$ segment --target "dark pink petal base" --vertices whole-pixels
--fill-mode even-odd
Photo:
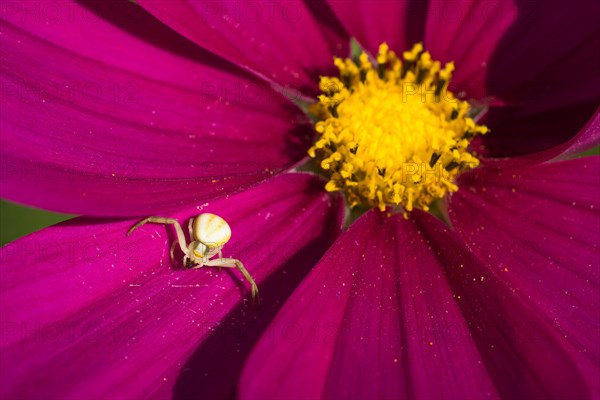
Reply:
[[[600,3],[595,1],[575,0],[565,3],[561,1],[548,1],[541,7],[539,3],[526,0],[514,0],[518,17],[498,43],[487,64],[486,86],[490,94],[502,100],[510,109],[491,111],[488,121],[494,133],[485,138],[491,155],[498,157],[529,154],[556,146],[572,138],[593,114],[600,101],[600,30],[597,22],[600,11]],[[504,8],[505,1],[499,2],[478,2],[482,8]]]
[[[600,106],[578,133],[571,139],[559,145],[546,150],[527,155],[520,157],[498,158],[486,158],[482,157],[482,164],[489,168],[484,171],[498,171],[502,169],[511,170],[516,170],[523,168],[530,170],[535,166],[553,160],[560,160],[573,158],[585,151],[592,149],[600,144]],[[481,179],[486,179],[487,177],[484,172]],[[549,127],[548,127],[548,132],[556,132]],[[474,172],[475,176],[482,172]],[[492,172],[492,176],[497,173]]]

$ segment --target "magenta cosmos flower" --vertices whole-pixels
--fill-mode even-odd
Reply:
[[[2,3],[2,113],[1,117],[2,197],[51,210],[86,215],[27,236],[1,249],[1,394],[3,398],[458,398],[599,398],[599,158],[571,158],[599,142],[598,2],[339,1],[136,1],[97,2],[7,1]],[[137,221],[150,215],[178,218],[182,223],[203,211],[217,214],[227,219],[234,233],[223,254],[242,260],[260,287],[261,304],[250,304],[248,283],[235,271],[172,268],[168,251],[175,233],[161,225],[145,225],[128,238],[124,234]],[[442,187],[416,178],[407,183],[393,174],[397,138],[384,139],[389,127],[405,132],[415,144],[431,133],[413,155],[432,167],[439,164],[456,179]],[[433,61],[456,62],[449,90],[461,99],[474,99],[471,110],[488,110],[478,121],[492,131],[469,140],[486,130],[469,118],[466,102],[397,101],[403,92],[446,91],[451,68]],[[372,208],[343,230],[344,205],[338,190],[359,207]],[[295,172],[311,151],[326,176]],[[346,62],[352,37],[367,51],[364,56]],[[322,91],[318,106],[310,105],[312,122],[304,111]],[[439,218],[424,210],[435,204]],[[428,53],[412,46],[421,41]]]

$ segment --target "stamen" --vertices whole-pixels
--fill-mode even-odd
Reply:
[[[351,207],[377,207],[383,212],[388,205],[403,207],[405,214],[417,207],[427,211],[432,201],[459,189],[453,182],[457,175],[479,165],[479,160],[467,149],[472,138],[489,130],[484,126],[478,125],[468,116],[469,104],[458,99],[447,89],[454,69],[454,63],[447,63],[442,70],[439,61],[433,61],[420,43],[404,53],[401,61],[385,43],[380,46],[374,65],[364,51],[356,60],[335,58],[334,62],[340,72],[339,77],[322,77],[319,86],[322,93],[309,110],[316,120],[315,127],[317,138],[308,152],[317,162],[329,179],[325,187],[328,191],[343,191]]]

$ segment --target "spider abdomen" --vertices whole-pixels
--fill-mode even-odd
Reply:
[[[216,246],[220,247],[221,246],[228,242],[231,236],[231,228],[225,220],[217,215],[210,213],[203,213],[196,217],[193,222],[193,231],[194,239],[211,247]]]

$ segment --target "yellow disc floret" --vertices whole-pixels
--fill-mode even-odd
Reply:
[[[317,134],[316,142],[309,150],[309,155],[317,160],[321,169],[330,177],[325,190],[344,192],[350,206],[378,207],[382,211],[389,205],[401,206],[406,214],[416,207],[427,210],[432,201],[458,189],[453,180],[459,174],[478,165],[480,161],[466,149],[474,135],[486,133],[487,127],[478,125],[468,116],[469,106],[467,102],[459,100],[447,89],[454,67],[453,63],[447,63],[442,70],[439,61],[432,61],[429,53],[424,52],[421,44],[415,45],[411,51],[404,52],[402,60],[383,43],[374,61],[364,51],[357,60],[335,58],[335,64],[340,70],[340,77],[322,77],[319,84],[322,94],[310,109],[316,120],[315,127]]]

